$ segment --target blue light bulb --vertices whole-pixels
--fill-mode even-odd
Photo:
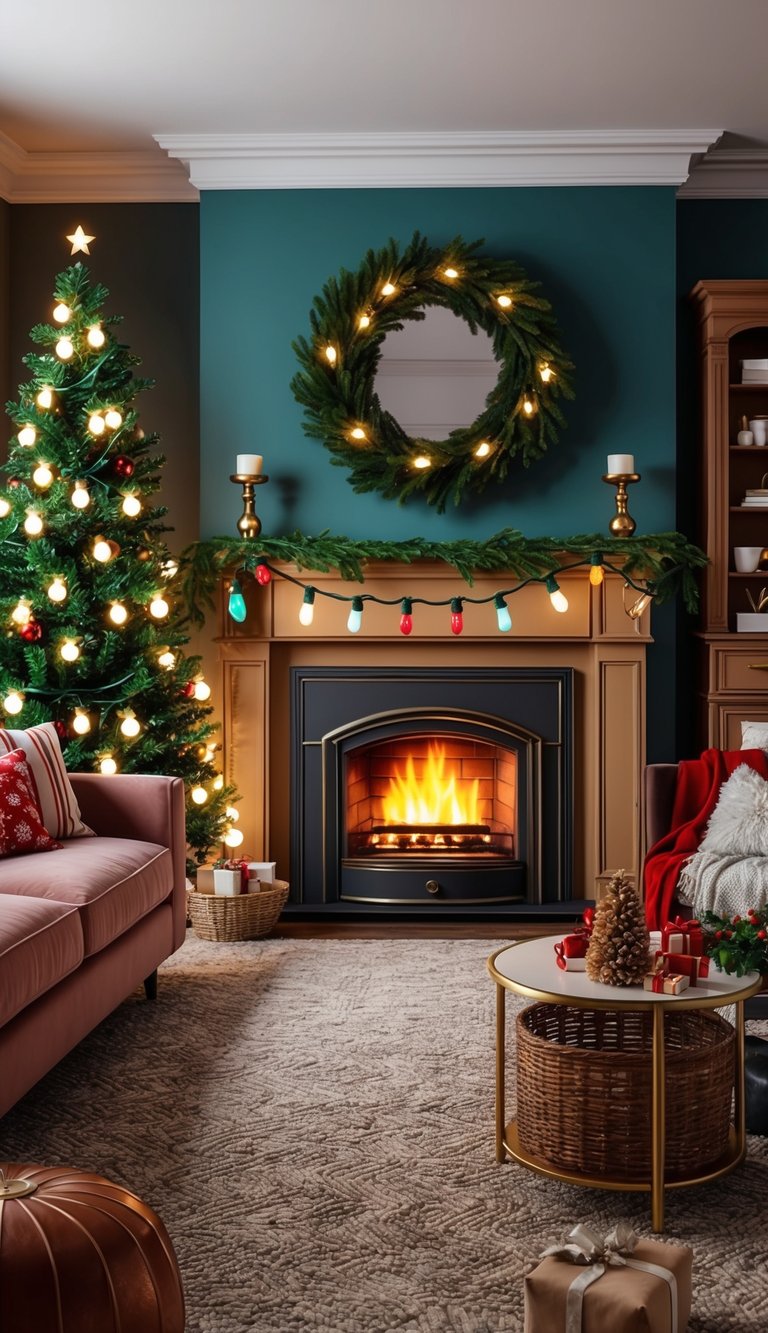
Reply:
[[[494,603],[496,608],[498,629],[505,633],[511,631],[512,625],[511,617],[506,602],[501,594],[496,594],[494,598]]]
[[[236,622],[241,623],[245,621],[247,613],[246,603],[238,580],[236,578],[232,580],[229,594],[228,605],[228,610],[229,614]]]

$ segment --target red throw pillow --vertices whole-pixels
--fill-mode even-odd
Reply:
[[[62,845],[52,838],[43,824],[40,809],[34,794],[34,787],[30,769],[22,749],[17,749],[0,756],[0,857],[58,849]]]

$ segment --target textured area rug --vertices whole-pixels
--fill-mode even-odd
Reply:
[[[561,1240],[578,1219],[606,1230],[622,1217],[650,1237],[649,1195],[573,1188],[494,1160],[494,988],[484,966],[493,942],[269,940],[238,944],[204,943],[193,937],[161,970],[158,1002],[150,1005],[138,995],[126,1003],[0,1122],[0,1153],[11,1160],[73,1165],[100,1172],[133,1190],[159,1211],[175,1243],[188,1302],[188,1333],[286,1333],[319,1329],[335,1333],[510,1333],[523,1329],[523,1274],[545,1246]],[[665,1238],[683,1241],[694,1249],[694,1333],[765,1333],[768,1323],[764,1230],[768,1196],[768,1140],[752,1138],[747,1164],[717,1184],[668,1192]]]

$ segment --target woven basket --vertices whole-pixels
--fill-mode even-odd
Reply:
[[[590,1010],[562,1005],[534,1004],[517,1016],[517,1129],[522,1149],[560,1171],[648,1182],[651,1169],[652,1017],[648,1012]],[[734,1073],[735,1029],[711,1011],[682,1010],[665,1013],[665,1176],[692,1175],[715,1162],[728,1148]]]
[[[217,895],[212,892],[190,891],[187,896],[188,912],[194,932],[199,938],[212,941],[239,941],[252,939],[267,935],[277,922],[289,894],[289,883],[276,879],[271,886],[263,886],[259,892],[231,896]]]

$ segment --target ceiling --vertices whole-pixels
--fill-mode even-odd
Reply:
[[[220,148],[228,136],[251,136],[275,144],[308,135],[316,147],[328,136],[403,136],[583,134],[692,130],[694,150],[727,130],[729,149],[741,151],[743,161],[765,159],[768,142],[768,6],[764,0],[523,0],[208,0],[105,0],[81,10],[56,1],[5,2],[0,11],[0,132],[10,172],[35,168],[45,155],[120,154],[146,154],[164,162],[185,155],[174,146],[215,134]]]

